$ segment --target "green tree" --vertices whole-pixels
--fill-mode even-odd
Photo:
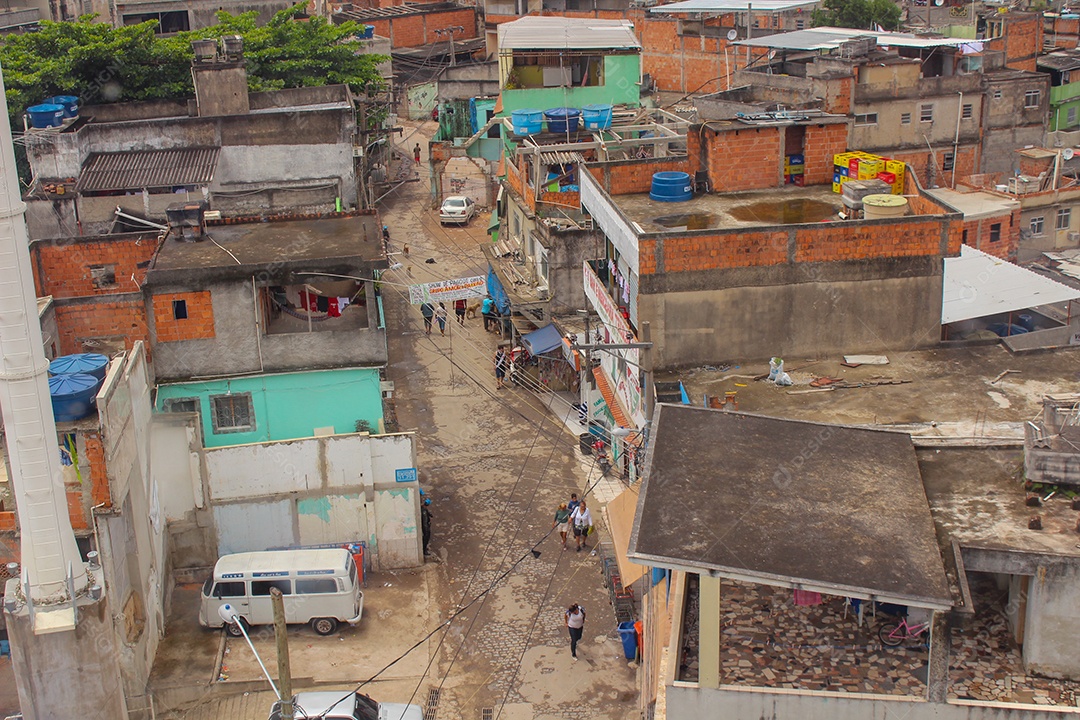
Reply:
[[[860,29],[874,29],[877,24],[887,30],[896,30],[900,25],[901,8],[891,0],[824,0],[821,7],[813,11],[812,22],[813,26],[830,26]]]
[[[234,16],[220,11],[217,26],[161,38],[154,33],[156,21],[116,29],[86,16],[75,22],[42,22],[39,32],[7,36],[0,47],[0,57],[10,114],[17,119],[28,106],[56,94],[77,95],[87,104],[123,101],[187,98],[194,94],[189,66],[193,56],[191,40],[238,34],[244,39],[249,88],[253,91],[347,83],[356,94],[373,94],[384,85],[375,68],[386,57],[360,53],[359,24],[350,22],[335,26],[320,18],[297,22],[305,6],[301,4],[277,13],[267,25],[258,26],[255,11]]]

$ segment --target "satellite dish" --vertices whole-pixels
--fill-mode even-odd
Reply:
[[[1065,148],[1062,152],[1062,158],[1067,161],[1073,158],[1074,154],[1074,150],[1071,148]]]
[[[734,29],[730,29],[727,34],[727,38],[729,41],[733,41],[737,39],[738,35],[737,31]]]
[[[938,7],[940,7],[944,4],[944,0],[934,0],[934,5]]]

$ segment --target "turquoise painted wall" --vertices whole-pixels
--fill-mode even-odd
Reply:
[[[503,108],[499,116],[508,117],[513,110],[528,108],[544,110],[557,107],[572,107],[579,108],[589,104],[625,104],[636,106],[640,104],[641,55],[611,55],[604,58],[604,84],[600,86],[563,88],[530,88],[511,90],[503,89]]]
[[[373,431],[377,433],[383,416],[379,374],[378,369],[355,368],[349,369],[263,375],[210,381],[178,383],[158,386],[156,410],[163,412],[167,399],[197,398],[199,402],[205,447],[221,447],[250,443],[311,437],[315,428],[333,426],[336,433],[354,433],[357,419],[367,420]],[[249,432],[214,433],[211,417],[210,396],[232,394],[251,393],[255,428]]]

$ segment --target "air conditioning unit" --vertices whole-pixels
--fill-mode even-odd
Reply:
[[[1067,238],[1068,242],[1073,243],[1080,243],[1080,232],[1067,232]]]
[[[550,299],[550,291],[548,286],[538,286],[536,289],[538,299],[546,301]]]

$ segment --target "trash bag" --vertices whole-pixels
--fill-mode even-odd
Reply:
[[[791,378],[789,374],[785,372],[782,372],[777,375],[775,382],[776,386],[791,386],[793,383]]]
[[[780,373],[783,373],[783,359],[778,357],[774,357],[770,359],[770,369],[768,377],[768,381],[775,382]]]

